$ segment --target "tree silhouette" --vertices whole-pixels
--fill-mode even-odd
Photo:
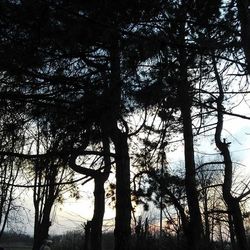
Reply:
[[[230,212],[228,219],[234,227],[239,249],[246,249],[240,200],[249,195],[248,191],[236,198],[231,195],[232,179],[232,163],[227,143],[222,140],[223,115],[232,115],[247,119],[245,114],[234,114],[232,110],[223,107],[226,92],[232,88],[230,84],[221,87],[221,78],[235,75],[235,79],[249,72],[249,35],[247,31],[249,23],[249,4],[248,0],[226,1],[195,1],[191,0],[173,1],[161,1],[131,0],[111,2],[107,1],[36,1],[32,0],[18,1],[5,0],[1,2],[0,33],[0,62],[1,132],[1,160],[3,173],[6,167],[17,163],[26,171],[24,158],[35,166],[35,203],[38,208],[41,204],[39,200],[43,197],[43,208],[47,207],[45,233],[38,237],[40,242],[48,233],[50,208],[59,195],[56,180],[61,165],[64,170],[69,167],[76,172],[93,179],[95,184],[95,206],[91,226],[91,249],[101,249],[102,222],[104,213],[104,184],[108,178],[113,164],[116,178],[115,191],[116,212],[115,227],[115,250],[131,249],[131,166],[138,166],[138,175],[144,172],[151,173],[150,177],[157,183],[151,191],[159,194],[163,190],[174,205],[180,216],[187,240],[189,249],[203,249],[205,240],[209,241],[209,209],[200,202],[201,195],[206,201],[206,188],[199,192],[199,188],[202,184],[198,177],[195,148],[200,135],[209,131],[215,131],[215,143],[224,158],[225,168],[225,177],[223,187],[223,196]],[[184,148],[185,176],[183,180],[188,210],[183,207],[179,199],[171,189],[177,187],[178,180],[168,176],[166,165],[162,168],[167,177],[163,181],[156,167],[160,160],[160,154],[164,155],[169,147],[169,143],[174,136],[179,136]],[[47,151],[40,144],[34,154],[34,142],[28,136],[28,129],[34,132],[38,120],[43,137],[48,143]],[[19,138],[10,137],[5,129],[6,121],[4,117],[14,119],[9,125],[18,124],[18,130],[23,133]],[[91,165],[78,164],[79,159],[87,160],[90,156],[99,160]],[[138,117],[138,113],[145,113],[141,126],[137,126],[131,117]],[[43,209],[36,209],[36,222],[41,224],[38,218]],[[138,147],[134,150],[133,144],[138,142]],[[231,237],[233,240],[233,231],[231,226]],[[206,210],[203,218],[202,209]],[[242,90],[239,84],[238,93]],[[12,138],[15,142],[10,146]]]

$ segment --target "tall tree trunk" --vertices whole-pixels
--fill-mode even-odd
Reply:
[[[190,250],[197,250],[201,248],[201,243],[203,231],[201,215],[200,211],[199,206],[198,194],[196,184],[196,172],[195,167],[193,137],[192,122],[191,113],[192,99],[191,95],[192,89],[187,76],[187,54],[185,48],[185,21],[180,27],[180,40],[183,44],[179,50],[180,76],[177,86],[178,98],[179,98],[183,129],[184,143],[185,167],[185,185],[190,218],[189,225],[189,231],[188,246]]]
[[[241,39],[242,45],[246,59],[247,67],[247,71],[249,75],[250,73],[250,34],[249,30],[250,24],[250,1],[248,0],[237,0],[237,4],[239,20],[241,25]]]
[[[190,250],[199,250],[201,246],[202,232],[203,234],[201,215],[199,207],[198,194],[196,186],[194,153],[193,139],[192,126],[191,114],[189,95],[187,90],[185,86],[183,86],[181,92],[182,90],[181,97],[182,99],[181,110],[183,122],[184,146],[185,154],[185,185],[190,218],[189,225],[189,231],[188,246]]]
[[[220,151],[224,159],[225,168],[224,175],[224,180],[222,188],[223,193],[223,197],[228,207],[229,213],[232,215],[235,233],[237,241],[237,245],[239,250],[248,250],[243,218],[240,207],[239,200],[231,194],[232,182],[232,173],[233,169],[231,157],[228,145],[225,140],[221,141],[221,135],[223,127],[223,116],[224,106],[223,108],[224,94],[223,87],[221,79],[217,69],[215,58],[213,56],[213,62],[214,70],[219,90],[219,95],[217,99],[217,122],[215,136],[215,142],[217,147]]]
[[[107,130],[112,141],[114,143],[116,156],[115,155],[116,167],[116,212],[114,236],[115,236],[115,250],[129,250],[131,241],[131,229],[130,225],[131,221],[131,207],[130,174],[130,164],[129,151],[127,139],[128,139],[127,130],[127,125],[125,121],[122,122],[125,127],[125,131],[123,133],[122,129],[118,128],[118,121],[122,119],[121,108],[122,82],[121,77],[120,60],[119,35],[117,30],[114,34],[110,50],[111,81],[109,91],[109,103],[110,107],[106,117],[109,122],[109,127]]]

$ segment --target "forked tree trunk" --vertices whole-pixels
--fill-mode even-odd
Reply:
[[[109,140],[105,131],[105,126],[102,128],[103,136],[102,140],[103,144],[103,152],[102,150],[104,161],[104,165],[101,169],[97,170],[80,166],[76,164],[76,158],[82,153],[80,152],[73,153],[69,158],[68,161],[70,167],[75,171],[83,175],[88,176],[94,179],[94,186],[95,184],[94,193],[94,210],[92,220],[87,222],[85,229],[85,240],[84,249],[97,250],[102,250],[102,230],[103,220],[105,209],[105,192],[104,185],[109,176],[111,167],[110,154],[109,144]]]
[[[94,191],[94,210],[93,217],[91,223],[90,244],[90,250],[101,250],[102,248],[102,232],[103,220],[105,209],[105,192],[104,185],[109,176],[110,171],[111,167],[110,155],[109,141],[108,139],[105,135],[102,140],[103,144],[104,160],[104,164],[105,164],[103,172],[98,174],[94,179],[95,188]]]
[[[49,229],[51,225],[50,216],[51,210],[58,193],[58,189],[56,188],[55,183],[57,173],[57,169],[53,166],[49,166],[46,170],[50,172],[49,173],[46,178],[49,178],[45,181],[44,185],[49,185],[44,187],[41,186],[37,188],[42,189],[40,188],[44,189],[44,190],[40,192],[40,195],[36,197],[35,204],[36,221],[35,225],[34,236],[33,246],[33,250],[35,250],[39,249],[42,244],[43,241],[48,238],[49,233]],[[41,204],[42,200],[44,201],[44,205],[42,207]],[[40,184],[38,185],[41,185],[41,181]]]
[[[48,239],[49,233],[49,229],[51,225],[50,216],[51,209],[53,204],[53,201],[51,205],[50,204],[46,205],[46,206],[43,211],[43,218],[41,222],[38,226],[37,233],[36,231],[36,236],[34,239],[33,250],[39,249],[40,248],[42,244],[45,239]]]
[[[53,204],[54,200],[53,201],[47,203],[44,208],[42,214],[43,212],[42,217],[43,217],[42,221],[37,224],[37,228],[35,233],[34,235],[33,250],[39,249],[42,244],[44,240],[48,238],[49,229],[51,225],[50,216],[51,209]],[[51,203],[52,202],[52,205]],[[51,204],[48,204],[49,203]]]

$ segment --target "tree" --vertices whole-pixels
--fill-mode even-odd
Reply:
[[[102,232],[103,218],[105,210],[105,192],[104,185],[109,176],[111,168],[112,163],[110,159],[111,155],[109,145],[109,141],[107,137],[103,137],[103,144],[102,151],[93,152],[93,154],[101,155],[103,157],[103,161],[101,161],[101,165],[97,169],[89,168],[82,166],[76,165],[76,159],[79,155],[79,153],[73,154],[69,157],[71,157],[69,164],[69,167],[73,169],[73,170],[94,180],[94,210],[92,220],[87,223],[84,231],[88,234],[90,231],[90,236],[86,235],[85,246],[89,245],[88,239],[90,238],[90,249],[96,250],[100,250],[102,247]],[[92,167],[95,165],[100,164],[95,158],[90,166]]]
[[[50,127],[51,136],[56,139],[56,144],[41,156],[40,145],[36,156],[32,156],[38,184],[35,188],[53,193],[52,200],[57,196],[54,180],[57,170],[53,167],[58,164],[69,165],[78,172],[95,180],[95,208],[92,223],[92,247],[100,250],[104,197],[104,185],[111,167],[111,158],[114,159],[116,175],[116,203],[115,250],[130,249],[131,198],[130,183],[131,158],[129,140],[139,131],[131,132],[129,115],[145,109],[155,114],[146,117],[140,129],[144,127],[144,141],[152,146],[151,150],[164,152],[169,139],[168,134],[178,133],[183,135],[185,167],[185,189],[188,207],[188,214],[170,190],[177,183],[160,183],[179,212],[188,241],[190,249],[202,249],[203,227],[194,148],[196,136],[207,129],[212,129],[214,125],[206,123],[206,117],[211,118],[216,111],[220,120],[223,113],[222,98],[213,92],[221,91],[220,87],[210,89],[209,85],[214,85],[214,77],[210,76],[216,71],[214,65],[210,63],[213,53],[219,59],[242,66],[242,60],[237,60],[242,56],[241,47],[244,49],[247,64],[249,64],[248,45],[249,36],[246,31],[249,20],[248,1],[194,1],[189,0],[175,1],[117,1],[113,3],[105,1],[32,1],[6,1],[0,4],[4,14],[0,17],[1,26],[0,43],[1,96],[5,105],[15,104],[23,107],[20,113],[30,121],[23,121],[22,126],[31,122],[31,128],[38,120]],[[100,160],[94,169],[77,164],[77,159],[89,155],[97,155]],[[226,145],[218,135],[220,122],[217,122],[216,142],[222,153],[227,152],[221,147]],[[16,151],[0,154],[9,157],[19,156]],[[159,121],[165,125],[157,131],[156,125]],[[207,238],[209,234],[208,216],[206,220]],[[157,137],[157,143],[150,142],[152,137]],[[229,180],[229,189],[224,182],[224,191],[231,189]],[[88,152],[88,147],[93,147],[95,152]],[[26,158],[31,159],[30,152],[26,152]],[[151,118],[155,126],[148,125]],[[237,31],[241,23],[241,34]],[[237,2],[238,13],[234,5]],[[153,135],[148,138],[146,133]],[[241,45],[238,40],[241,35]],[[208,194],[204,191],[204,198]],[[49,213],[46,218],[48,224]],[[7,53],[7,58],[2,60]],[[46,185],[41,185],[44,180]]]
[[[43,145],[41,136],[44,134],[40,131],[40,127],[38,124],[37,133],[38,138],[35,140],[36,144],[37,158],[34,158],[33,162],[31,162],[31,168],[33,168],[34,181],[33,198],[33,202],[35,210],[34,223],[34,235],[33,248],[34,250],[40,248],[44,240],[48,239],[49,233],[49,228],[51,227],[52,223],[50,214],[53,206],[56,201],[60,196],[63,190],[65,190],[65,185],[60,185],[65,179],[66,167],[61,159],[51,157],[39,158],[40,151],[54,151],[57,143],[55,138],[50,138],[49,145]]]
[[[224,97],[224,93],[222,81],[217,68],[215,55],[212,59],[214,68],[215,75],[219,90],[219,94],[217,98],[217,123],[215,135],[215,142],[217,147],[220,151],[223,157],[225,166],[224,182],[222,187],[223,193],[223,197],[228,207],[230,215],[232,215],[235,232],[237,240],[237,244],[239,249],[245,250],[248,248],[242,214],[239,202],[241,200],[235,197],[231,194],[232,184],[232,169],[233,169],[231,157],[229,149],[229,145],[224,138],[222,141],[221,135],[223,127],[223,112],[224,108],[223,105]]]
[[[16,181],[20,178],[21,168],[22,162],[14,157],[10,155],[1,155],[0,158],[0,238],[1,238],[8,222],[11,222],[11,216],[12,212],[18,213],[20,209],[18,209],[19,205],[17,203],[18,198],[16,189],[15,185]],[[1,151],[4,150],[14,153],[22,152],[24,148],[25,144],[23,140],[24,133],[22,129],[23,119],[19,112],[18,104],[14,105],[12,102],[9,106],[3,105],[0,110],[1,114],[0,121],[1,126],[0,137],[0,145]]]

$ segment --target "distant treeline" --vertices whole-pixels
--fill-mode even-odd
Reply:
[[[32,244],[33,240],[33,238],[29,235],[21,233],[13,232],[4,232],[2,237],[0,243],[19,242],[27,243],[28,244]]]

